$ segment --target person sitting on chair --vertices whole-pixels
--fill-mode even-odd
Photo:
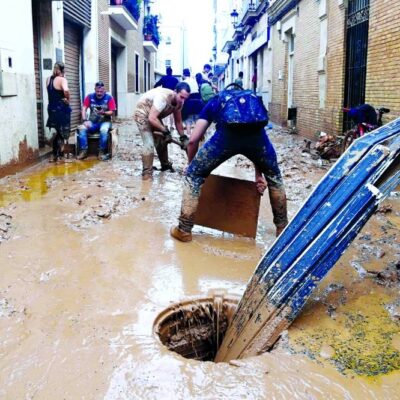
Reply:
[[[99,149],[98,159],[102,161],[108,160],[110,156],[108,152],[108,133],[111,128],[111,120],[116,108],[115,100],[111,95],[105,92],[104,83],[100,81],[95,84],[95,92],[88,94],[84,101],[81,114],[83,122],[78,128],[78,140],[80,152],[77,157],[78,161],[86,158],[88,154],[88,133],[100,132]],[[89,108],[89,119],[87,119],[87,111]]]

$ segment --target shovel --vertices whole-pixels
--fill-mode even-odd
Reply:
[[[178,140],[175,139],[171,137],[172,138],[168,140],[167,143],[173,143],[177,145],[182,149],[182,143]],[[159,131],[153,131],[153,135],[157,136],[162,137],[165,139],[167,139],[163,133]]]

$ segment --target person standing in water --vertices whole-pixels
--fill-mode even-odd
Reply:
[[[70,99],[70,94],[67,80],[64,76],[64,63],[58,61],[54,66],[52,76],[48,78],[46,82],[49,102],[48,107],[48,118],[46,126],[51,129],[53,128],[57,131],[53,134],[52,141],[53,155],[51,161],[56,162],[62,155],[62,149],[64,142],[68,141],[71,128],[70,124],[71,116],[71,109],[69,105]]]

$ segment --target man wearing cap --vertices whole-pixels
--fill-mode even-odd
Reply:
[[[116,108],[115,100],[110,94],[105,92],[104,83],[100,81],[95,84],[95,91],[86,96],[82,108],[81,115],[83,123],[78,128],[78,142],[80,151],[77,157],[78,161],[86,158],[88,153],[88,133],[100,132],[99,149],[98,159],[102,161],[108,160],[110,156],[108,152],[108,133],[111,128],[111,120]],[[89,109],[89,117],[87,117],[87,112]]]

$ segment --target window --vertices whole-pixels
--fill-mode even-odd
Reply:
[[[140,91],[139,82],[139,55],[137,54],[135,54],[135,91],[138,93]]]
[[[295,38],[293,34],[290,34],[289,39],[289,54],[293,54],[294,52],[294,47],[295,43],[293,42],[295,42],[294,38]]]
[[[171,65],[171,60],[165,60],[165,65],[166,67],[170,67]]]

